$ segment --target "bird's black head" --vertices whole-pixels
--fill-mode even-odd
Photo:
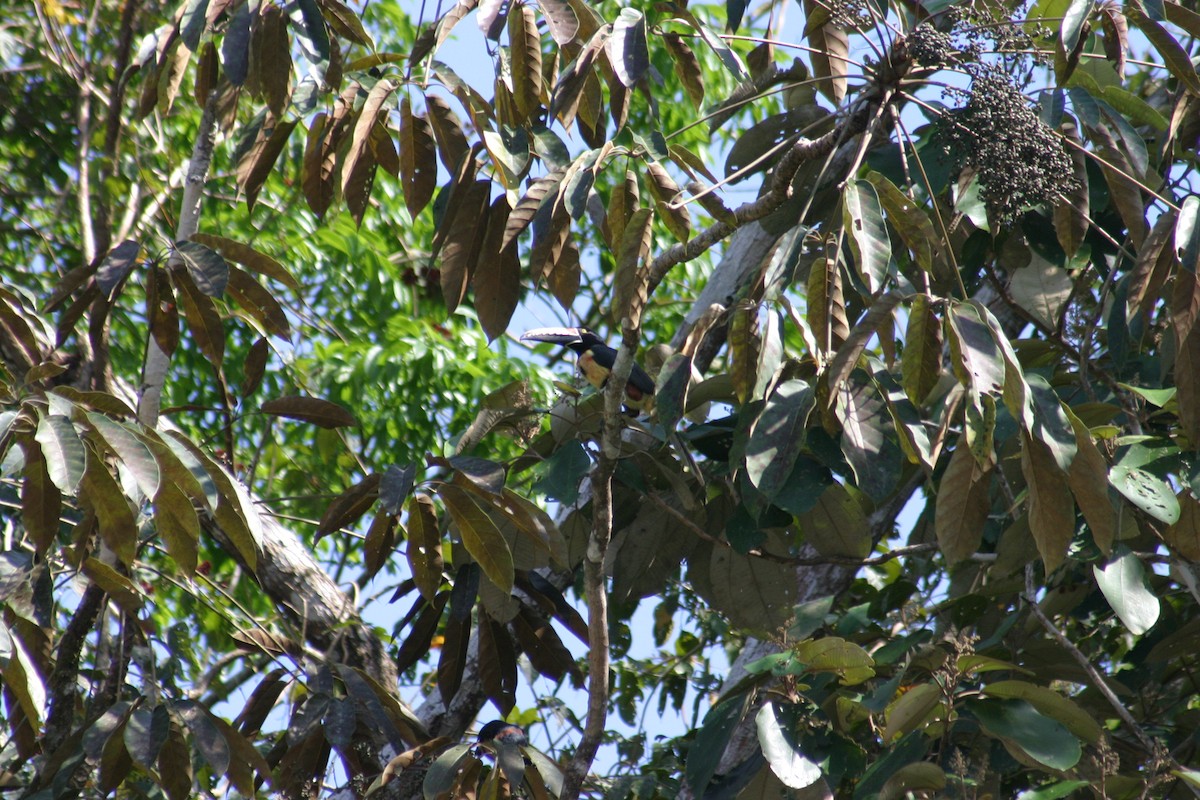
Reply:
[[[493,720],[482,727],[477,737],[480,743],[496,742],[521,746],[528,745],[528,738],[523,729],[516,725],[502,720]]]

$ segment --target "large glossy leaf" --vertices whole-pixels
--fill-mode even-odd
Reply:
[[[1127,499],[1135,506],[1152,517],[1169,525],[1173,524],[1179,519],[1180,511],[1179,503],[1171,486],[1164,480],[1142,469],[1121,464],[1116,464],[1109,471],[1109,482]]]
[[[634,87],[649,67],[649,54],[647,44],[646,20],[641,11],[633,8],[623,8],[613,24],[612,34],[606,45],[611,65],[621,83],[628,88]]]
[[[841,449],[854,474],[856,486],[874,501],[881,501],[893,491],[901,471],[902,457],[884,400],[878,389],[862,370],[854,372],[835,386],[837,415],[842,424]]]
[[[1018,747],[1036,761],[1053,769],[1066,770],[1072,768],[1079,761],[1081,754],[1080,742],[1063,724],[1039,712],[1035,706],[1024,700],[996,700],[986,699],[971,701],[966,706],[980,722],[988,733]]]
[[[972,388],[980,394],[1000,394],[1004,389],[1006,381],[1006,364],[996,340],[989,329],[972,306],[964,304],[953,304],[946,316],[947,335],[949,339],[954,371],[963,385]]]
[[[712,551],[708,577],[713,590],[712,604],[730,619],[732,623],[745,629],[766,632],[787,624],[791,616],[791,610],[797,598],[795,581],[789,577],[793,574],[788,565],[749,555],[743,555],[729,548],[715,547]],[[763,546],[773,552],[780,552],[783,547],[782,537],[772,531]]]
[[[812,48],[810,52],[815,77],[819,79],[818,88],[837,105],[841,104],[846,95],[850,58],[849,38],[846,30],[833,23],[827,6],[815,0],[804,0],[802,4],[806,20],[805,34]]]
[[[913,255],[914,260],[920,268],[939,277],[935,270],[935,247],[940,238],[936,234],[928,215],[881,173],[872,171],[868,174],[866,180],[875,188],[880,203],[887,215],[887,220]]]
[[[1013,300],[1049,329],[1057,329],[1060,315],[1073,288],[1073,281],[1065,269],[1047,260],[1035,250],[1030,250],[1031,260],[1027,266],[1015,270],[1009,288]]]
[[[1093,565],[1093,572],[1097,583],[1109,604],[1131,634],[1140,635],[1150,630],[1159,619],[1160,605],[1158,598],[1148,589],[1146,572],[1139,558],[1124,545],[1116,547],[1106,565]]]
[[[34,437],[41,447],[50,480],[64,495],[74,495],[85,471],[85,448],[70,420],[63,415],[51,414],[40,418]]]
[[[911,688],[887,709],[886,724],[882,736],[884,742],[890,742],[920,728],[943,702],[943,693],[939,686],[929,683],[922,683]]]
[[[698,108],[702,105],[705,95],[702,68],[694,52],[678,33],[663,33],[662,40],[672,58],[675,72],[693,105]]]
[[[247,244],[214,234],[196,233],[190,239],[218,252],[224,259],[235,262],[246,268],[282,283],[294,291],[300,291],[300,284],[281,262]]]
[[[769,701],[763,705],[756,716],[756,724],[759,742],[765,757],[772,770],[787,787],[794,789],[803,789],[821,779],[820,767],[805,757],[798,747],[795,732],[792,728],[793,714],[786,713],[779,701]]]
[[[878,196],[873,185],[864,179],[847,184],[843,194],[843,225],[850,234],[850,242],[859,272],[873,294],[881,290],[886,280],[890,266],[891,246]]]
[[[512,589],[514,573],[513,556],[508,544],[495,522],[485,510],[481,508],[467,491],[452,484],[441,483],[437,490],[457,528],[467,550],[478,563],[489,580],[506,592]]]
[[[1118,534],[1117,514],[1108,495],[1108,464],[1094,442],[1090,430],[1073,414],[1068,411],[1077,442],[1077,452],[1068,472],[1068,483],[1096,544],[1105,552],[1109,552]]]
[[[261,410],[265,413],[311,423],[323,428],[353,427],[358,424],[352,414],[340,405],[321,398],[296,395],[278,398],[262,403]]]
[[[746,447],[746,470],[752,484],[769,499],[778,493],[791,474],[794,465],[804,443],[804,431],[815,402],[813,391],[804,381],[794,379],[780,384],[766,401],[766,405],[754,428]]]
[[[704,796],[705,791],[716,772],[722,755],[737,724],[745,712],[748,699],[747,695],[737,694],[722,700],[710,709],[696,735],[695,743],[688,753],[685,776],[695,796]]]
[[[400,122],[397,142],[399,154],[400,176],[404,192],[405,203],[409,213],[414,218],[426,207],[433,196],[437,183],[437,170],[435,159],[437,150],[433,130],[428,118],[413,113],[410,100],[406,94],[400,101]]]
[[[579,19],[571,5],[565,0],[537,0],[538,4],[541,9],[549,31],[555,43],[561,47],[575,40],[580,27]]]
[[[612,318],[619,326],[623,318],[629,317],[633,325],[638,325],[647,297],[648,270],[645,262],[651,247],[653,213],[651,209],[643,207],[633,212],[623,234],[614,281],[612,301]]]
[[[1124,9],[1128,18],[1146,37],[1163,58],[1170,73],[1184,85],[1191,94],[1200,96],[1200,78],[1187,52],[1174,36],[1155,20],[1150,18],[1140,7],[1132,6]]]
[[[989,683],[983,689],[983,694],[989,697],[1004,699],[1019,699],[1028,701],[1042,714],[1061,723],[1076,736],[1091,744],[1096,743],[1103,734],[1103,730],[1098,722],[1078,703],[1049,688],[1018,680],[1002,680]]]

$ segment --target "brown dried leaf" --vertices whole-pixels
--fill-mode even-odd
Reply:
[[[1069,545],[1075,531],[1075,507],[1066,477],[1059,468],[1053,455],[1045,444],[1022,431],[1021,469],[1026,481],[1029,527],[1044,563],[1047,574],[1053,572],[1065,559]]]
[[[442,583],[444,565],[441,543],[441,536],[432,499],[427,495],[415,492],[407,502],[408,518],[408,544],[406,556],[417,588],[426,599],[433,602]]]
[[[487,229],[488,203],[491,185],[486,179],[455,187],[450,204],[455,206],[453,217],[447,209],[448,224],[445,228],[446,236],[440,263],[441,289],[448,312],[453,312],[463,299],[473,271],[477,264],[483,239]]]
[[[298,119],[277,122],[270,128],[264,124],[254,145],[239,163],[238,168],[239,188],[246,194],[248,210],[252,210],[261,189],[283,149],[292,131],[298,123]]]
[[[260,410],[264,413],[310,423],[326,429],[357,426],[358,422],[350,412],[339,404],[321,398],[306,396],[286,396],[267,401],[261,405]]]
[[[522,3],[510,8],[507,21],[510,44],[510,65],[512,76],[512,92],[517,115],[513,122],[517,124],[523,123],[539,106],[542,89],[542,62],[541,41],[537,26],[536,14],[530,6]]]
[[[489,340],[493,340],[504,332],[518,304],[520,295],[520,263],[515,243],[501,247],[511,210],[506,194],[496,198],[487,214],[487,229],[481,245],[472,283],[474,292],[476,314]]]
[[[1161,214],[1137,253],[1137,258],[1129,279],[1127,297],[1128,312],[1132,316],[1141,313],[1148,316],[1156,305],[1160,290],[1177,263],[1173,243],[1178,213],[1172,209]]]
[[[291,333],[287,315],[272,293],[245,272],[235,267],[229,267],[229,281],[225,289],[234,301],[261,326],[266,333],[286,339]]]
[[[1054,206],[1054,225],[1058,240],[1069,258],[1074,256],[1087,232],[1089,224],[1087,219],[1090,212],[1087,170],[1087,157],[1077,127],[1073,121],[1064,121],[1060,127],[1061,132],[1068,145],[1067,149],[1072,162],[1072,170],[1076,183],[1069,195],[1059,195]]]
[[[981,471],[975,457],[964,440],[954,451],[938,486],[935,513],[935,530],[939,547],[948,565],[952,566],[970,557],[978,550],[991,505],[989,495],[991,471]]]
[[[433,197],[437,184],[437,149],[432,128],[428,118],[412,114],[410,99],[406,95],[401,101],[399,139],[400,173],[407,208],[411,217],[415,218],[426,206]]]
[[[447,170],[453,174],[457,171],[463,159],[470,151],[470,146],[463,131],[462,124],[445,99],[439,95],[426,93],[425,97],[428,120],[437,145],[438,154]]]
[[[1108,494],[1108,464],[1096,446],[1087,427],[1068,409],[1068,414],[1076,436],[1077,451],[1067,475],[1068,484],[1082,513],[1097,546],[1105,553],[1110,553],[1118,532],[1118,518]]]
[[[225,339],[222,321],[212,298],[208,297],[199,290],[184,269],[171,270],[171,275],[178,290],[177,297],[180,303],[186,323],[193,337],[195,344],[214,367],[219,370],[222,364],[225,350]]]
[[[344,491],[331,501],[317,528],[317,539],[354,523],[373,505],[377,498],[381,477],[380,473],[373,473]]]
[[[647,299],[648,271],[646,260],[650,251],[652,240],[653,211],[645,206],[634,210],[623,233],[616,267],[612,298],[612,317],[617,325],[621,325],[623,318],[628,317],[635,328],[639,325],[641,314]]]

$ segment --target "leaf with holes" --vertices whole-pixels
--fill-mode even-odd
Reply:
[[[1170,526],[1179,520],[1180,506],[1174,492],[1168,482],[1142,469],[1121,464],[1117,464],[1110,469],[1108,475],[1109,482],[1127,499],[1135,506],[1150,516]]]
[[[891,259],[891,246],[878,196],[873,185],[863,179],[847,184],[843,194],[843,226],[850,234],[850,243],[858,270],[872,294],[877,293],[883,286],[887,278]]]

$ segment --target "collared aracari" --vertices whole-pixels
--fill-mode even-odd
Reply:
[[[484,725],[479,732],[477,739],[479,743],[486,743],[497,742],[519,746],[529,746],[529,740],[524,730],[520,727],[502,720],[494,720]]]
[[[616,360],[617,351],[606,345],[598,335],[586,328],[566,328],[550,327],[529,330],[520,337],[522,341],[533,341],[546,342],[566,346],[577,354],[577,364],[580,372],[597,390],[604,386]],[[648,412],[653,409],[655,385],[654,381],[638,364],[634,363],[625,387],[624,402],[629,409]]]

